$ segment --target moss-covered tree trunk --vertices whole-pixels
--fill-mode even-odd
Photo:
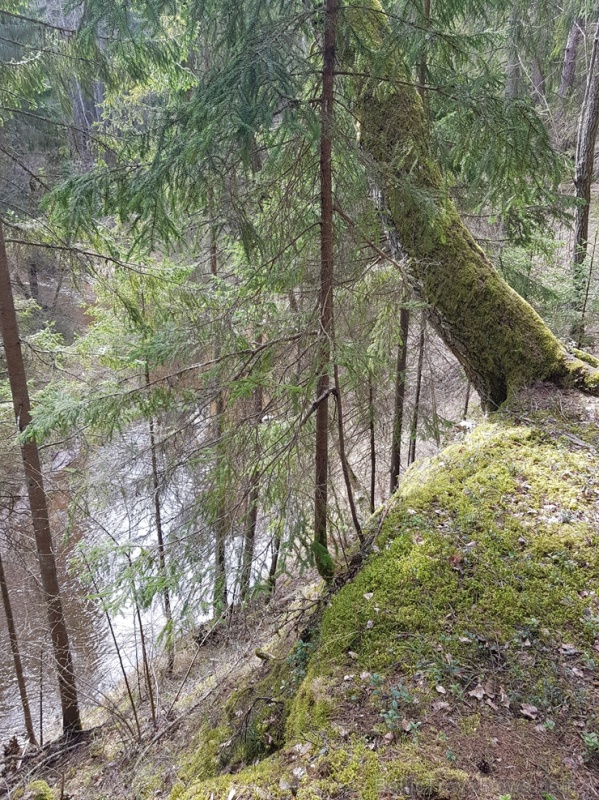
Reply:
[[[535,380],[548,380],[575,385],[596,392],[597,376],[595,369],[569,355],[531,306],[509,287],[496,271],[462,222],[445,189],[440,169],[430,152],[428,128],[421,98],[404,65],[396,57],[384,80],[359,77],[353,110],[359,122],[361,145],[371,162],[372,171],[381,187],[404,252],[409,258],[408,277],[414,290],[429,306],[430,321],[462,365],[486,408],[498,407],[512,390]],[[385,49],[391,34],[378,0],[355,0],[356,4],[345,8],[345,22],[351,29],[346,41],[357,36],[374,51]],[[345,47],[346,66],[364,75],[363,66],[356,64],[355,47]]]

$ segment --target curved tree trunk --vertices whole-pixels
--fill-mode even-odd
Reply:
[[[362,148],[369,158],[400,239],[402,250],[409,256],[408,277],[414,290],[428,305],[430,322],[460,362],[478,393],[485,408],[494,408],[506,400],[510,391],[536,380],[551,380],[597,392],[599,380],[595,369],[569,355],[532,307],[508,286],[493,267],[462,222],[445,190],[440,169],[430,152],[428,131],[422,101],[404,65],[396,62],[390,80],[362,79],[357,89],[354,111],[359,122]],[[359,6],[345,8],[346,19],[376,51],[384,47],[389,30],[379,0],[360,0]],[[354,59],[347,49],[345,58]]]

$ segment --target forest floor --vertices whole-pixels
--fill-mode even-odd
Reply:
[[[150,726],[148,700],[138,708],[144,740],[137,744],[127,730],[135,723],[124,693],[118,697],[120,720],[100,710],[89,718],[90,733],[67,748],[55,744],[25,761],[11,780],[10,796],[44,800],[63,798],[205,800],[354,798],[555,800],[599,798],[599,406],[598,400],[540,385],[522,394],[508,409],[479,424],[433,458],[411,468],[399,493],[369,521],[370,548],[359,571],[353,566],[328,590],[309,576],[280,584],[274,602],[238,615],[201,646],[181,643],[174,677],[162,677],[157,728]]]

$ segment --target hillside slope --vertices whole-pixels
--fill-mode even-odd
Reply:
[[[599,401],[539,386],[510,410],[485,421],[433,459],[409,470],[397,495],[369,522],[373,541],[362,566],[317,599],[305,592],[301,611],[278,637],[268,628],[256,657],[253,644],[234,675],[215,681],[211,698],[193,706],[177,742],[162,738],[153,747],[115,757],[107,734],[61,768],[71,798],[168,797],[172,800],[241,800],[245,798],[348,799],[402,798],[548,800],[599,798],[599,735],[597,670],[599,661]]]
[[[233,699],[218,734],[213,731],[199,747],[202,757],[195,780],[190,771],[171,793],[172,800],[194,800],[241,797],[378,798],[589,798],[599,796],[599,729],[595,670],[599,647],[599,470],[599,434],[594,405],[583,408],[576,395],[542,395],[543,410],[510,414],[479,426],[472,434],[408,474],[398,494],[378,518],[380,533],[363,569],[331,598],[313,634]],[[252,767],[243,766],[275,746],[280,749]],[[238,773],[217,776],[222,768]]]

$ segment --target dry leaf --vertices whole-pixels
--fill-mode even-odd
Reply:
[[[485,688],[479,683],[475,688],[475,689],[468,692],[468,695],[475,698],[479,700],[483,700],[485,693]]]
[[[436,691],[441,694],[445,695],[447,692],[445,688],[441,685],[437,685],[436,687]]]
[[[574,655],[579,652],[575,645],[567,643],[562,644],[560,649],[564,655]]]
[[[538,710],[535,706],[528,704],[521,704],[521,714],[526,718],[533,720],[537,718],[538,714]]]
[[[461,569],[460,565],[463,560],[463,555],[459,553],[454,553],[456,554],[451,555],[448,560],[452,568],[459,571]]]

